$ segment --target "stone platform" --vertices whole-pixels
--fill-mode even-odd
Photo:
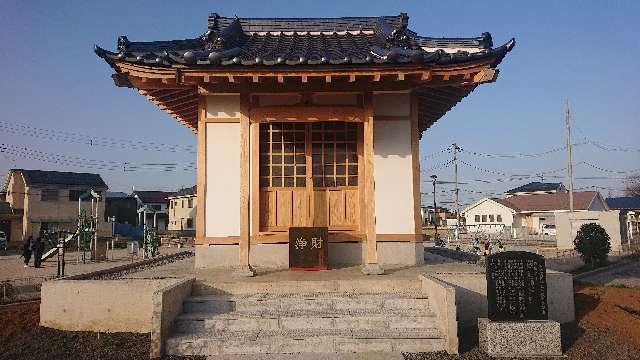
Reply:
[[[562,356],[561,339],[561,328],[559,322],[547,320],[505,321],[492,321],[486,318],[478,318],[479,346],[482,351],[493,357],[527,357],[558,356]]]

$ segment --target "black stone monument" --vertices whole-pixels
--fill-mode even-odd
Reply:
[[[329,267],[327,265],[328,255],[328,227],[291,227],[289,230],[289,266],[290,270],[325,270]]]
[[[545,260],[543,256],[534,253],[522,251],[509,251],[490,255],[487,259],[486,266],[488,313],[488,319],[495,321],[542,320],[548,320],[546,273]]]

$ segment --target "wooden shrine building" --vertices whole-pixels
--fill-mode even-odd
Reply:
[[[423,263],[420,205],[419,141],[421,134],[480,84],[497,80],[499,64],[515,44],[514,39],[495,49],[489,32],[473,38],[437,38],[421,36],[408,28],[408,16],[325,18],[248,18],[226,17],[210,14],[207,31],[199,37],[184,40],[133,42],[121,35],[115,52],[96,47],[95,52],[114,69],[113,80],[117,86],[133,88],[197,134],[197,166],[196,268],[237,266],[249,271],[251,266],[288,267],[288,228],[295,226],[329,227],[328,264],[365,264],[368,271],[379,272],[379,265]]]

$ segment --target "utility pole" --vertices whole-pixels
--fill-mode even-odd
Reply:
[[[454,165],[455,189],[455,196],[456,218],[456,225],[455,236],[457,242],[459,239],[459,228],[460,218],[459,199],[458,176],[458,172],[457,153],[460,149],[455,142],[451,145],[453,146],[454,159],[453,157]]]
[[[569,103],[568,98],[565,101],[565,114],[566,136],[566,143],[568,158],[568,162],[567,166],[568,174],[569,198],[569,204],[570,212],[573,213],[574,211],[573,181],[572,164],[572,152],[571,129]]]
[[[430,176],[432,180],[433,186],[433,208],[434,212],[433,216],[434,220],[434,226],[435,230],[434,241],[438,239],[438,235],[437,222],[438,221],[437,214],[436,193],[436,185],[437,177],[435,174]]]

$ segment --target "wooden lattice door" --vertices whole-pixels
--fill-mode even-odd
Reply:
[[[276,123],[262,124],[260,130],[260,231],[285,231],[292,226],[328,226],[330,230],[357,230],[359,209],[358,193],[358,134],[360,130],[358,124],[341,122],[317,122],[313,123]]]

